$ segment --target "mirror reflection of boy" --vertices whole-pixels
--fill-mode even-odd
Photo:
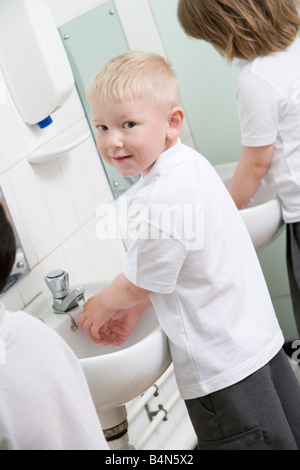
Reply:
[[[75,355],[59,336],[41,321],[24,312],[11,312],[5,309],[4,303],[0,302],[0,341],[1,345],[0,368],[0,450],[93,450],[108,449],[94,406],[83,371]],[[15,238],[11,225],[8,221],[3,205],[0,203],[0,292],[4,287],[15,260]]]
[[[124,176],[141,174],[141,178],[129,194],[128,211],[128,247],[124,272],[88,301],[78,322],[93,341],[105,344],[121,344],[129,335],[141,314],[151,301],[160,323],[168,338],[179,391],[185,402],[198,438],[198,449],[300,449],[300,395],[299,386],[282,348],[283,338],[251,239],[232,199],[213,168],[206,159],[194,150],[182,144],[179,137],[184,115],[180,102],[178,80],[170,66],[161,56],[141,51],[130,51],[114,58],[103,67],[91,82],[87,94],[92,106],[94,123],[97,130],[97,147],[103,158]],[[175,211],[169,218],[153,216],[154,209],[160,206]]]

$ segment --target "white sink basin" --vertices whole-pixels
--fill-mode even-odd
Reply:
[[[57,314],[53,311],[51,294],[42,294],[24,309],[28,312],[41,319],[63,337],[78,357],[85,373],[96,408],[99,413],[116,408],[139,395],[149,388],[163,373],[171,363],[171,358],[167,338],[160,327],[155,313],[152,307],[148,308],[142,315],[138,323],[126,341],[120,346],[105,346],[93,343],[91,339],[79,328],[75,331],[72,330],[72,323],[70,314],[75,321],[83,310],[81,306],[75,308],[66,314]],[[86,283],[81,286],[85,289],[85,296],[86,300],[105,286],[109,282]]]
[[[252,241],[257,252],[258,251],[267,245],[279,234],[283,224],[281,209],[279,200],[263,186],[261,185],[247,208],[240,211],[241,216],[245,223]],[[228,190],[237,164],[236,162],[214,166]]]

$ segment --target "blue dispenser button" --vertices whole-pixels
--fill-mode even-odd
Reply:
[[[48,117],[39,122],[38,123],[39,127],[42,129],[50,125],[53,121],[51,117],[52,116],[48,116]]]

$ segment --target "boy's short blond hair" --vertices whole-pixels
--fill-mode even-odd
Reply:
[[[91,101],[96,98],[102,103],[106,103],[111,100],[120,102],[134,100],[145,99],[161,109],[161,111],[166,112],[171,108],[180,104],[178,77],[168,62],[162,57],[153,53],[142,51],[130,51],[121,54],[113,58],[100,69],[98,73],[94,76],[87,89],[87,99]]]
[[[295,40],[300,24],[300,20],[297,9],[299,5],[299,0],[179,0],[178,7],[178,19],[186,34],[192,37],[206,41],[213,45],[217,51],[231,61],[235,58],[252,60],[257,57],[286,49]]]

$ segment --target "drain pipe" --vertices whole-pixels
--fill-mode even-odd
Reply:
[[[137,400],[128,407],[128,419],[130,426],[140,412],[140,411],[144,410],[144,406],[149,400],[153,396],[158,396],[160,392],[159,393],[159,388],[164,384],[174,371],[173,362],[169,367],[157,381],[145,392],[139,397],[138,402]]]
[[[103,411],[98,411],[98,415],[103,431],[105,437],[111,450],[134,450],[134,447],[129,443],[128,428],[127,413],[126,406],[122,405],[115,408]]]
[[[164,406],[157,412],[155,417],[152,419],[151,423],[146,430],[142,435],[136,444],[136,449],[139,450],[143,449],[143,447],[146,443],[147,441],[155,431],[160,423],[166,418],[166,413],[168,413],[173,407],[180,398],[180,395],[178,390],[176,390]]]

